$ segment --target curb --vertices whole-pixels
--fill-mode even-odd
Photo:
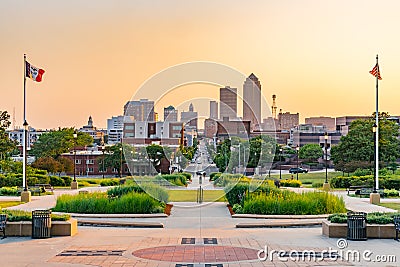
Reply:
[[[78,218],[166,218],[169,216],[168,215],[163,213],[149,214],[89,214],[71,213],[65,213],[71,215],[71,217]]]
[[[234,214],[230,217],[234,218],[238,218],[257,219],[297,219],[295,220],[302,219],[327,219],[329,215],[330,214],[314,215],[266,215],[246,214]]]
[[[122,222],[102,221],[81,220],[79,220],[78,223],[79,226],[102,226],[123,227],[144,228],[164,228],[164,224],[156,222]]]
[[[316,221],[312,222],[269,222],[249,223],[240,223],[236,224],[236,228],[287,228],[294,227],[292,228],[299,227],[308,227],[319,226],[323,225],[321,221]]]

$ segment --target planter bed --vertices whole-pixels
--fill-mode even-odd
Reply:
[[[367,224],[367,238],[393,239],[395,236],[395,230],[393,224]],[[326,220],[322,221],[322,234],[328,237],[333,238],[347,238],[347,223],[332,223]]]
[[[51,221],[51,236],[71,236],[75,235],[78,231],[77,224],[77,220],[72,218],[67,221]],[[7,222],[6,229],[6,236],[32,236],[32,221],[20,221],[18,222]]]

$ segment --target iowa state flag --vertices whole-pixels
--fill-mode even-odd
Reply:
[[[38,69],[40,68],[35,67],[26,61],[25,60],[26,66],[26,77],[28,77],[34,81],[39,82],[43,81],[42,80],[42,75],[43,75],[45,71],[42,69]]]

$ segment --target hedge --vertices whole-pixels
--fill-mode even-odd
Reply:
[[[366,176],[348,176],[350,177],[342,176],[332,177],[330,180],[330,185],[334,188],[347,188],[350,186],[365,185],[372,188],[374,185],[374,178],[371,174]],[[383,177],[385,178],[380,178],[379,181],[380,188],[389,189],[393,189],[400,190],[400,178],[398,177]]]

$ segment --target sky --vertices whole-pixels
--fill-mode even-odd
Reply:
[[[32,65],[45,69],[43,81],[39,83],[27,79],[27,122],[36,129],[67,127],[79,127],[86,125],[89,115],[93,117],[94,125],[101,128],[106,127],[107,119],[113,116],[122,115],[124,103],[135,97],[143,84],[163,70],[186,62],[200,61],[213,62],[231,67],[247,76],[253,73],[261,80],[262,92],[270,107],[272,94],[276,94],[278,111],[300,113],[301,123],[306,117],[321,116],[370,115],[375,109],[375,79],[369,72],[375,64],[375,58],[378,53],[382,80],[379,84],[379,109],[399,116],[400,80],[396,74],[400,69],[400,38],[398,34],[400,2],[396,0],[371,1],[367,0],[337,0],[333,1],[307,0],[251,0],[247,1],[229,0],[210,0],[198,1],[176,0],[137,0],[127,1],[85,0],[58,1],[50,0],[25,1],[19,0],[0,0],[0,94],[0,110],[7,110],[12,117],[14,113],[17,125],[21,126],[23,122],[23,55],[27,53],[27,59]],[[179,111],[188,110],[188,105],[193,101],[201,116],[208,116],[209,107],[206,101],[201,102],[197,99],[218,99],[219,85],[191,84],[177,88],[156,101],[156,109],[162,119],[162,108],[171,104],[178,107]],[[231,87],[241,87],[242,83],[232,82]],[[269,114],[268,108],[263,109],[264,117]]]

